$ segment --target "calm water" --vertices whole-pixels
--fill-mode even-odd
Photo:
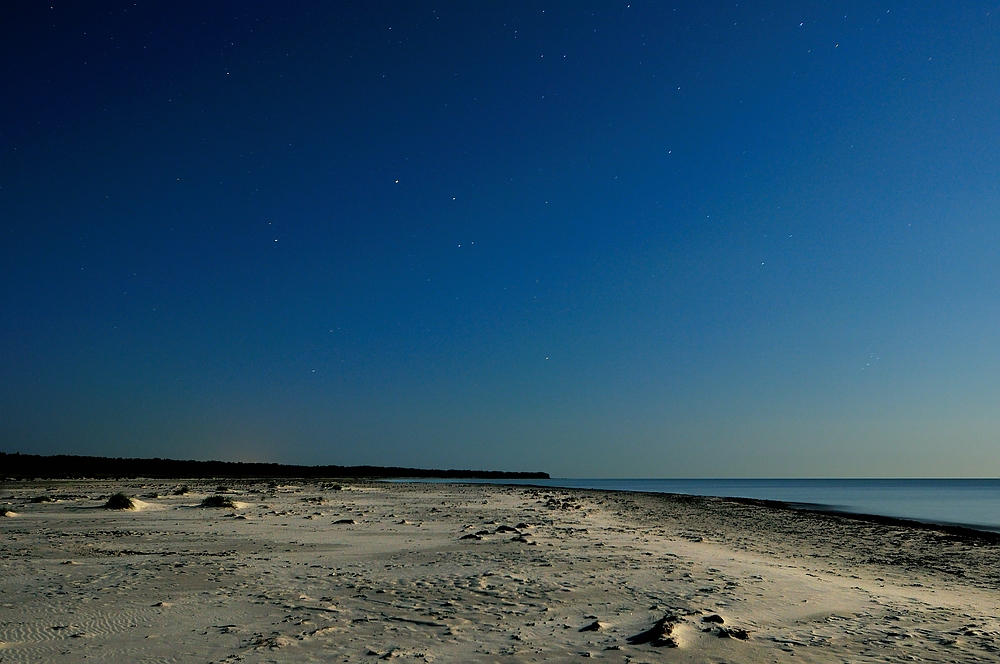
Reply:
[[[667,479],[552,479],[542,480],[497,482],[507,484],[526,484],[555,487],[616,490],[765,499],[852,513],[874,514],[942,524],[958,524],[986,530],[1000,531],[1000,479]]]

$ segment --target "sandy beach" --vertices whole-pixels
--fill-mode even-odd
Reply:
[[[300,482],[185,481],[55,482],[6,482],[0,493],[0,625],[0,662],[367,662],[398,658],[405,661],[492,662],[575,661],[582,657],[617,662],[979,662],[1000,660],[1000,548],[988,539],[718,499],[478,485]],[[119,491],[135,497],[137,510],[102,509],[107,497]],[[202,499],[221,493],[234,507],[199,507]]]

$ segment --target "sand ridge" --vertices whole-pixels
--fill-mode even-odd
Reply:
[[[937,532],[711,499],[483,485],[348,483],[187,482],[190,491],[180,494],[177,482],[41,482],[3,484],[0,501],[21,514],[0,524],[0,662],[69,661],[292,662],[405,660],[475,662],[568,661],[586,657],[616,662],[727,662],[994,661],[1000,651],[1000,547]],[[100,510],[108,495],[118,491],[142,498],[147,510]],[[202,508],[203,498],[222,494],[235,502],[232,507]]]

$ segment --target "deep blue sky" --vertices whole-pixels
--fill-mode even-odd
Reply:
[[[1000,471],[1000,27],[996,2],[632,2],[15,3],[0,12],[0,451],[538,470],[562,476],[998,476]]]

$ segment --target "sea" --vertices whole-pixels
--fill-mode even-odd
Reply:
[[[797,508],[882,516],[912,520],[932,524],[955,525],[1000,533],[1000,479],[600,479],[556,478],[545,480],[462,480],[461,483],[519,484],[560,488],[575,488],[682,494],[702,496],[735,497],[780,501]]]

